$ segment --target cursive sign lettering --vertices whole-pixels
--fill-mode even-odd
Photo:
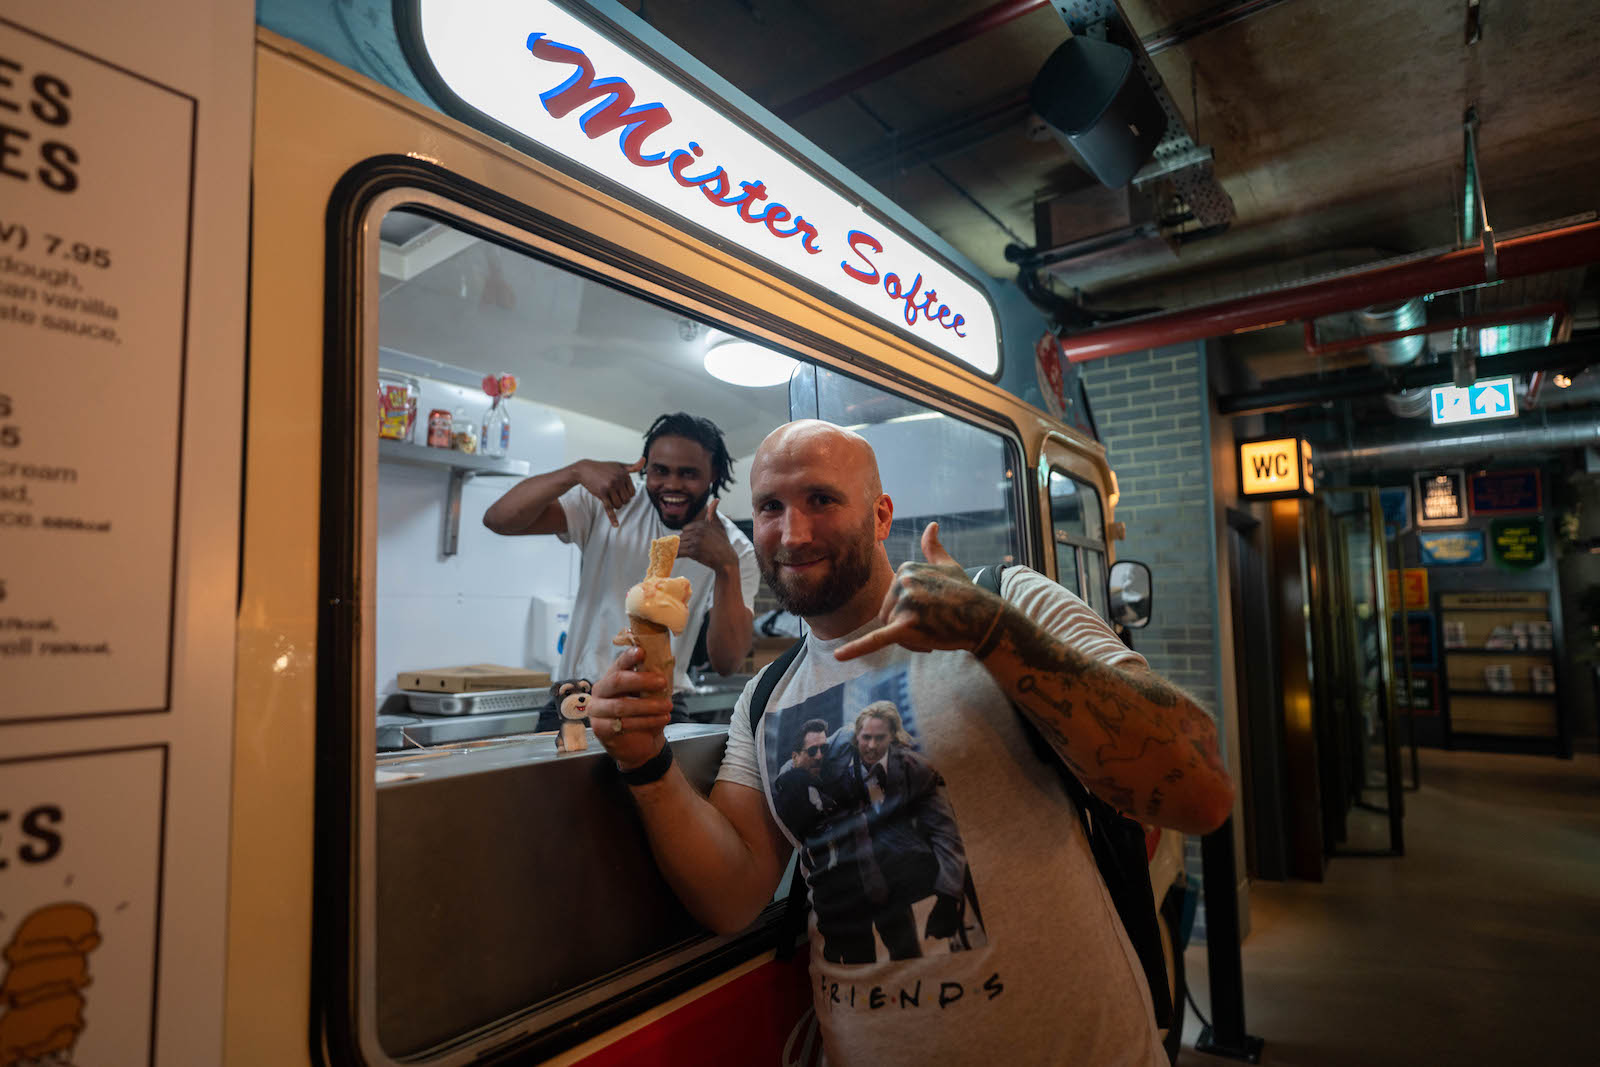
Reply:
[[[668,130],[674,120],[663,103],[637,103],[634,90],[623,77],[597,77],[593,64],[584,50],[552,40],[540,31],[527,36],[527,50],[534,59],[575,68],[565,81],[538,95],[543,108],[558,120],[589,104],[577,121],[582,132],[590,141],[617,132],[620,154],[633,166],[646,169],[664,166],[678,186],[697,189],[713,205],[732,209],[742,223],[762,226],[774,239],[798,238],[804,251],[814,256],[824,251],[818,228],[772,196],[764,180],[738,181],[722,166],[705,163],[706,151],[696,140],[668,151],[646,152],[645,141]],[[851,230],[846,241],[859,266],[846,260],[839,264],[845,274],[859,283],[880,288],[886,298],[901,305],[899,316],[910,327],[929,322],[964,339],[966,318],[938,300],[937,292],[918,271],[909,283],[893,271],[880,272],[872,257],[884,253],[883,243],[863,230]]]

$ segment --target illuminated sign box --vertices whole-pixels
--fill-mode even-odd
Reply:
[[[1467,519],[1465,477],[1461,470],[1418,472],[1414,477],[1417,503],[1417,525],[1424,527],[1463,524]]]
[[[1309,443],[1297,438],[1275,438],[1241,442],[1238,447],[1240,491],[1243,496],[1255,499],[1268,499],[1295,496],[1309,496],[1314,492],[1313,459]]]
[[[1431,420],[1433,425],[1448,425],[1469,422],[1516,417],[1518,413],[1513,376],[1480,379],[1467,388],[1461,388],[1451,385],[1434,387],[1431,391]]]
[[[542,149],[585,167],[632,197],[699,227],[710,241],[762,259],[919,342],[991,377],[1000,373],[1000,339],[996,317],[986,291],[910,237],[867,211],[825,160],[807,167],[800,155],[757,133],[750,120],[663,64],[614,40],[551,0],[408,0],[395,6],[402,44],[418,77],[447,112],[533,154]]]

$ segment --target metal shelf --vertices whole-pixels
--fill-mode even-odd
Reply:
[[[462,487],[467,480],[476,476],[528,477],[531,465],[524,460],[498,458],[380,438],[378,456],[380,462],[394,462],[445,470],[449,473],[446,491],[443,529],[441,535],[441,556],[447,558],[457,553],[459,541],[460,505]]]
[[[379,458],[383,461],[391,461],[456,470],[470,471],[474,474],[481,474],[526,477],[531,471],[528,461],[490,457],[389,439],[379,438]]]

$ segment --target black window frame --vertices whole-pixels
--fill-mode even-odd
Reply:
[[[1001,437],[1015,471],[1029,469],[1020,461],[1022,434],[1012,417],[929,385],[909,372],[870,361],[831,338],[803,330],[757,306],[743,303],[697,280],[434,163],[411,156],[382,154],[352,167],[333,188],[326,215],[318,585],[315,812],[312,976],[313,1027],[338,1059],[365,1063],[362,1034],[372,1023],[364,1017],[357,969],[359,914],[358,811],[371,800],[372,783],[364,778],[357,713],[362,706],[360,654],[363,630],[373,622],[363,617],[364,554],[363,508],[350,505],[364,499],[361,405],[371,391],[363,356],[367,338],[362,308],[369,283],[360,239],[377,198],[403,189],[435,197],[552,244],[574,258],[556,256],[425,204],[397,204],[473,235],[739,336],[751,336],[752,325],[837,361],[829,369],[961,419]],[[517,1015],[437,1050],[446,1057],[472,1047],[474,1056],[548,1058],[770,950],[782,903],[774,902],[747,932],[671,971],[541,1030],[494,1041],[495,1031],[527,1016]],[[1022,552],[1036,552],[1041,528],[1034,494],[1015,493],[1013,506]],[[626,279],[661,287],[709,310],[687,312]],[[594,260],[623,278],[587,267],[577,257]],[[876,379],[850,373],[850,367],[869,368]],[[818,362],[808,353],[790,352],[807,364]]]
[[[1053,463],[1048,466],[1044,495],[1049,506],[1043,517],[1049,522],[1048,539],[1055,553],[1058,572],[1061,564],[1060,546],[1072,546],[1080,598],[1109,623],[1109,545],[1105,537],[1105,508],[1098,487]],[[1058,477],[1073,484],[1075,493],[1092,498],[1098,517],[1098,537],[1091,537],[1058,529],[1055,522],[1053,486]],[[1085,558],[1085,552],[1095,553],[1101,562],[1099,581],[1090,586],[1090,571]],[[1091,595],[1091,589],[1098,594],[1099,604]]]

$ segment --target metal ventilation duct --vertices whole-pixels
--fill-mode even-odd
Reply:
[[[1478,459],[1586,448],[1600,448],[1600,409],[1589,408],[1570,413],[1552,414],[1546,420],[1513,422],[1491,429],[1476,428],[1470,431],[1446,436],[1374,438],[1345,449],[1320,449],[1316,454],[1317,460],[1326,467],[1359,467],[1370,469],[1425,468]]]
[[[1356,311],[1356,318],[1366,334],[1379,334],[1411,330],[1426,325],[1426,310],[1422,297],[1414,297],[1406,300],[1373,306]],[[1416,334],[1367,345],[1366,350],[1371,360],[1380,367],[1394,367],[1408,365],[1416,361],[1426,349],[1426,334]]]
[[[1413,297],[1405,300],[1377,305],[1358,310],[1354,316],[1365,334],[1385,334],[1425,327],[1427,318],[1425,303],[1421,297]],[[1380,368],[1395,368],[1413,364],[1426,352],[1427,340],[1424,333],[1368,344],[1365,349],[1372,363]],[[1392,413],[1401,418],[1418,418],[1429,414],[1430,388],[1415,388],[1385,395],[1385,401]]]

